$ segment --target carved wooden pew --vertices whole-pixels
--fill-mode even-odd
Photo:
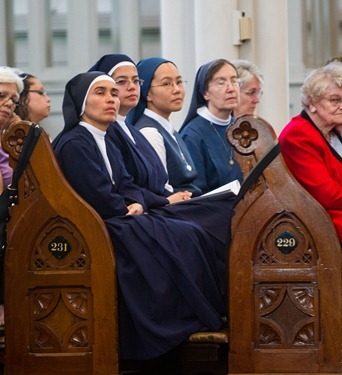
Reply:
[[[8,227],[8,246],[5,261],[5,314],[6,318],[5,339],[5,373],[9,375],[34,374],[119,374],[118,359],[118,351],[116,275],[114,254],[110,238],[103,222],[96,212],[71,189],[60,171],[47,135],[43,131],[19,184],[19,205],[10,208],[11,217]],[[10,164],[14,167],[29,127],[29,123],[21,122],[15,125],[3,136],[2,145],[10,155]]]
[[[283,158],[280,154],[265,170],[257,183],[237,206],[232,229],[234,236],[230,246],[229,283],[229,316],[230,320],[229,373],[317,373],[342,372],[342,312],[341,247],[334,227],[327,213],[297,182],[284,164]],[[276,136],[271,126],[257,117],[245,117],[238,118],[228,133],[228,138],[240,154],[236,157],[246,173],[267,151],[275,140]]]
[[[341,247],[331,220],[326,212],[296,181],[279,155],[270,164],[237,205],[232,224],[232,239],[229,251],[229,329],[225,332],[203,332],[192,335],[181,351],[188,374],[196,374],[206,369],[211,369],[213,374],[219,375],[227,373],[342,373],[342,312]],[[273,128],[257,116],[243,116],[238,118],[228,131],[227,138],[236,150],[235,156],[243,169],[245,178],[277,141]],[[222,360],[223,353],[228,353],[226,358]]]
[[[197,374],[207,371],[217,375],[229,373],[333,373],[342,372],[341,344],[342,338],[341,247],[330,219],[320,205],[301,188],[289,172],[280,154],[265,170],[257,182],[237,205],[232,226],[232,240],[229,252],[229,329],[221,332],[194,334],[183,346],[184,375]],[[36,374],[119,374],[115,262],[112,245],[102,220],[69,186],[59,169],[47,135],[43,133],[20,182],[19,191],[19,205],[12,207],[5,267],[5,307],[6,319],[5,370],[7,375]],[[246,176],[277,140],[273,129],[261,119],[253,116],[238,118],[227,136],[237,150],[236,156]],[[15,125],[3,136],[2,145],[9,154],[14,168],[29,124],[24,122]]]

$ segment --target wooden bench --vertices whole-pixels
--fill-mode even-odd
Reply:
[[[232,225],[232,239],[229,251],[229,328],[221,332],[195,334],[182,346],[181,353],[185,374],[268,373],[342,373],[342,312],[341,247],[331,221],[324,209],[298,185],[279,155],[264,171],[260,178],[237,205]],[[114,250],[102,220],[69,186],[58,167],[47,135],[43,132],[19,185],[19,204],[11,208],[11,219],[8,226],[8,246],[5,263],[5,371],[6,375],[37,374],[119,374],[117,316],[117,299]],[[276,142],[276,136],[271,126],[256,116],[239,117],[229,131],[228,138],[236,148],[236,156],[246,176]],[[28,123],[20,122],[3,135],[2,145],[9,154],[14,167],[29,127]]]

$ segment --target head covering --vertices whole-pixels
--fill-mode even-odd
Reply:
[[[129,65],[136,66],[134,62],[131,58],[124,54],[108,54],[101,57],[89,70],[89,72],[92,71],[101,71],[106,73],[110,75],[112,75],[117,68],[121,66],[125,66]]]
[[[197,116],[197,109],[206,105],[206,101],[204,97],[205,91],[205,82],[208,71],[210,67],[216,60],[213,60],[201,66],[198,70],[196,75],[194,87],[192,96],[188,113],[184,122],[179,131],[180,133],[190,121]]]
[[[17,87],[17,93],[19,94],[23,91],[24,87],[24,84],[22,78],[18,75],[14,69],[7,66],[1,66],[0,69],[0,83],[15,83]]]
[[[160,65],[164,63],[171,63],[175,65],[172,61],[157,57],[152,57],[154,58],[150,58],[142,60],[137,64],[138,74],[140,78],[144,80],[144,84],[141,86],[141,90],[140,99],[138,104],[135,108],[131,109],[127,116],[128,122],[134,125],[143,113],[147,105],[147,95],[155,72]]]
[[[110,76],[102,72],[94,71],[93,72],[81,73],[72,78],[66,85],[63,101],[63,106],[64,127],[62,131],[52,143],[55,148],[62,135],[78,125],[81,117],[84,111],[85,103],[90,89],[95,82],[102,80],[109,80],[115,82]]]

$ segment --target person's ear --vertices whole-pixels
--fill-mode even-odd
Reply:
[[[206,91],[203,96],[206,101],[210,100],[209,99],[209,96]]]
[[[149,94],[147,94],[146,99],[147,102],[151,102],[152,100]]]
[[[313,113],[315,113],[317,110],[315,106],[311,106],[310,108],[310,112]]]

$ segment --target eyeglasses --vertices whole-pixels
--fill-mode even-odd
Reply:
[[[186,85],[187,81],[183,80],[178,80],[175,82],[165,82],[161,84],[157,85],[152,85],[149,87],[162,87],[169,90],[175,87],[176,86],[180,87],[184,87]]]
[[[122,79],[118,80],[115,80],[116,84],[120,86],[127,87],[128,87],[132,82],[134,86],[142,86],[144,82],[144,80],[142,79],[135,79],[131,80]]]
[[[9,101],[7,100],[11,100],[13,105],[16,106],[20,105],[19,104],[19,94],[11,96],[9,93],[0,91],[0,104],[3,105]]]
[[[258,96],[259,98],[263,95],[263,91],[260,89],[255,89],[255,88],[248,91],[242,90],[240,91],[243,92],[248,96],[253,97]]]
[[[217,80],[213,83],[218,89],[225,89],[230,85],[234,87],[239,87],[240,85],[240,79],[236,78],[233,78],[229,80],[229,81],[221,79]]]
[[[340,107],[342,103],[342,97],[337,96],[335,97],[326,98],[330,103],[332,106],[336,107]]]
[[[47,92],[43,90],[28,90],[28,92],[38,93],[40,96],[47,96]]]

